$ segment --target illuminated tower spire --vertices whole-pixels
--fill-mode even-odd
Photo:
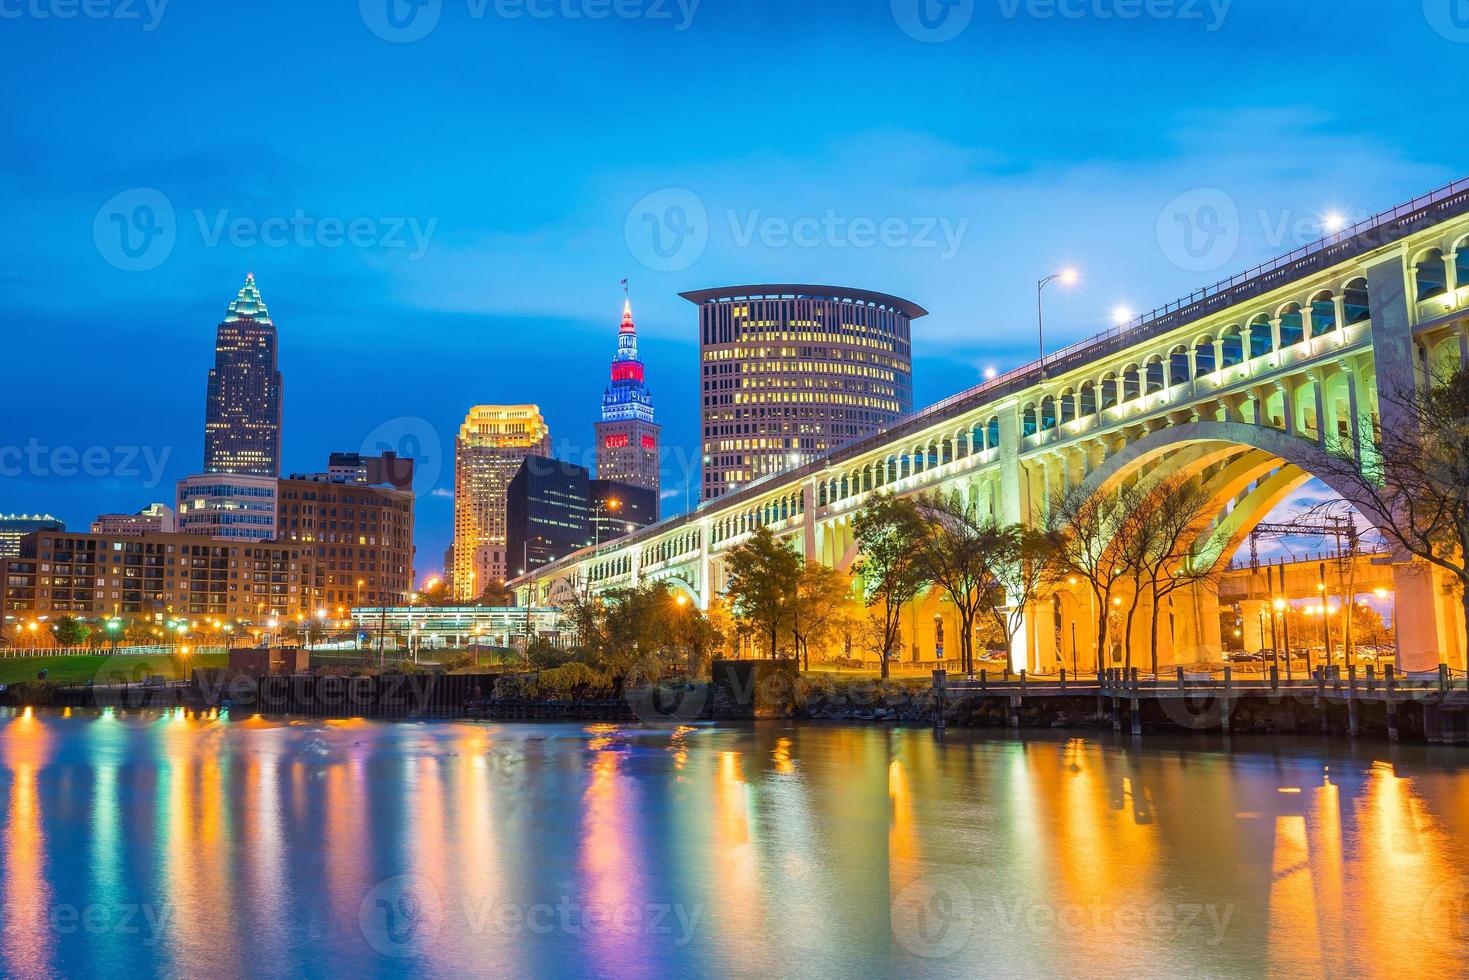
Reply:
[[[610,370],[610,383],[605,389],[602,401],[601,420],[597,425],[597,469],[599,479],[620,481],[657,491],[661,427],[656,424],[652,398],[645,382],[645,368],[639,357],[636,328],[629,299],[625,298],[622,316],[618,331],[617,346]]]

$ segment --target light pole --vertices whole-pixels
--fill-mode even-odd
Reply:
[[[594,550],[600,547],[600,536],[601,518],[606,512],[618,510],[621,506],[621,501],[615,498],[610,498],[603,501],[599,501],[594,504],[593,524],[594,528]]]
[[[1044,277],[1037,281],[1036,291],[1037,303],[1037,320],[1041,378],[1045,379],[1046,373],[1045,348],[1043,318],[1043,291],[1046,286],[1054,282],[1059,282],[1064,286],[1070,287],[1078,281],[1079,276],[1075,268],[1067,267],[1058,272]]]

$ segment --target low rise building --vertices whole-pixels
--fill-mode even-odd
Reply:
[[[277,524],[280,541],[303,546],[309,606],[334,611],[358,606],[406,603],[414,587],[414,493],[334,479],[325,474],[308,477],[295,476],[279,481]]]
[[[177,529],[176,514],[174,509],[163,503],[153,503],[139,512],[132,514],[101,514],[92,522],[91,531],[98,534],[139,536],[145,533],[175,533]]]
[[[295,616],[305,608],[305,548],[290,543],[217,541],[186,534],[105,534],[41,531],[22,538],[20,556],[0,561],[0,582],[3,586],[3,610],[7,619],[22,615],[131,616],[165,614],[218,617],[253,622]]]

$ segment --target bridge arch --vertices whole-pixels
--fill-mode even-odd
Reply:
[[[1089,495],[1112,493],[1123,482],[1141,476],[1151,479],[1203,476],[1212,498],[1223,508],[1231,502],[1236,503],[1205,536],[1204,553],[1216,561],[1228,558],[1250,532],[1273,508],[1314,476],[1364,516],[1373,512],[1351,487],[1331,478],[1341,463],[1313,442],[1271,427],[1239,422],[1199,421],[1160,429],[1126,446],[1089,474],[1081,484]]]

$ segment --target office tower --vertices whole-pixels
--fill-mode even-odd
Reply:
[[[215,365],[209,372],[205,418],[204,472],[274,477],[279,474],[282,414],[282,377],[278,368],[277,333],[251,273],[217,328]]]
[[[629,302],[625,302],[618,338],[617,351],[611,365],[611,380],[604,393],[600,421],[596,426],[596,465],[598,479],[619,481],[651,490],[656,504],[660,484],[659,463],[661,427],[655,423],[652,398],[645,383],[644,366],[639,358],[636,333]]]
[[[491,582],[507,578],[505,496],[510,481],[527,455],[550,455],[550,437],[548,428],[536,405],[480,405],[470,409],[455,441],[455,518],[452,584],[455,599],[475,600]]]
[[[902,298],[866,290],[825,285],[741,285],[681,293],[699,307],[701,352],[702,498],[707,500],[771,474],[791,468],[895,422],[912,411],[910,320],[926,315],[926,310]]]
[[[508,486],[506,496],[506,554],[512,578],[591,545],[593,537],[588,491],[589,473],[584,466],[533,454],[525,458]]]

